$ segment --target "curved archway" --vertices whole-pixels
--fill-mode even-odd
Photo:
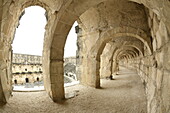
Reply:
[[[107,31],[100,35],[102,36],[97,40],[95,44],[92,48],[90,52],[90,55],[89,56],[94,59],[96,60],[94,61],[96,66],[95,71],[96,69],[96,74],[94,78],[96,79],[94,80],[96,85],[94,86],[99,87],[100,87],[100,76],[99,76],[100,74],[98,70],[99,70],[100,66],[100,55],[101,55],[106,44],[107,43],[110,41],[114,41],[116,39],[123,37],[132,37],[138,39],[143,42],[144,45],[146,46],[149,53],[150,54],[152,54],[151,49],[152,51],[151,47],[151,43],[150,39],[147,35],[143,30],[133,28],[124,26],[125,27],[120,27],[113,29]]]
[[[113,73],[117,71],[116,68],[117,70],[118,58],[121,53],[122,54],[127,54],[128,57],[132,56],[135,57],[136,55],[136,53],[137,55],[139,51],[135,48],[133,47],[124,47],[124,46],[121,48],[119,48],[115,50],[115,53],[114,51],[112,58],[114,60],[110,63],[112,63],[110,68],[111,70],[110,69],[111,73]]]
[[[53,101],[57,101],[65,98],[64,91],[64,82],[63,73],[64,75],[63,68],[63,63],[64,47],[66,40],[68,34],[73,24],[78,18],[81,14],[91,7],[103,1],[104,0],[97,1],[93,1],[87,0],[85,1],[81,0],[79,1],[74,1],[76,2],[66,4],[57,14],[57,16],[54,22],[53,23],[53,30],[50,35],[50,37],[48,37],[49,43],[46,43],[44,48],[44,52],[43,57],[44,55],[44,61],[46,64],[47,65],[43,68],[50,69],[50,70],[45,72],[46,78],[46,82],[50,84],[46,89]],[[56,79],[60,81],[61,82],[57,82],[55,81]],[[79,4],[80,5],[75,5],[75,4]],[[81,8],[84,7],[83,9]]]
[[[17,80],[15,78],[14,83],[15,84],[17,84]]]
[[[2,34],[1,40],[3,44],[1,44],[0,49],[2,49],[3,54],[4,54],[2,59],[6,59],[7,60],[2,60],[6,66],[5,65],[5,69],[8,72],[3,74],[4,84],[3,82],[2,87],[7,88],[4,95],[4,102],[5,104],[8,100],[12,92],[12,80],[10,74],[11,76],[11,70],[12,52],[12,47],[11,45],[14,39],[15,28],[18,26],[19,20],[21,18],[23,10],[27,7],[37,5],[42,7],[46,9],[46,10],[50,10],[50,8],[45,3],[38,1],[34,1],[30,0],[26,2],[24,1],[23,1],[18,4],[18,2],[14,2],[13,0],[10,4],[4,4],[9,6],[8,10],[6,10],[2,13],[6,13],[9,15],[4,15],[7,17],[3,17],[7,19],[7,21],[4,21],[2,27],[1,25],[2,32],[3,36]],[[2,93],[4,93],[3,90],[2,91],[1,89]],[[7,11],[9,12],[4,12]]]
[[[24,1],[16,1],[18,2],[12,1],[8,3],[11,3],[6,5],[10,5],[9,9],[10,15],[7,17],[5,17],[9,20],[5,22],[2,27],[2,32],[5,34],[2,36],[2,40],[1,49],[3,49],[3,54],[5,50],[5,56],[3,57],[8,58],[10,55],[11,57],[11,45],[13,38],[15,30],[14,28],[16,27],[21,14],[24,9],[25,8],[30,6],[35,5],[41,6],[47,10],[48,10],[48,22],[46,26],[46,30],[48,29],[45,34],[45,37],[44,42],[45,40],[44,47],[44,55],[43,59],[45,59],[44,63],[48,65],[47,66],[45,73],[47,73],[47,77],[45,77],[44,76],[46,89],[48,93],[53,100],[56,100],[53,98],[59,98],[59,100],[64,98],[64,93],[63,91],[58,91],[63,93],[59,93],[63,96],[56,96],[56,94],[54,91],[57,89],[51,89],[52,86],[55,82],[51,83],[52,78],[48,79],[49,78],[48,75],[50,76],[50,67],[53,67],[53,63],[51,66],[49,65],[50,59],[54,59],[55,55],[53,58],[53,50],[55,51],[51,45],[52,41],[54,41],[52,38],[56,35],[59,30],[60,33],[61,29],[65,30],[65,27],[62,28],[60,25],[62,24],[65,23],[70,23],[70,19],[71,20],[71,24],[67,24],[71,26],[72,26],[72,22],[74,22],[78,17],[79,16],[89,8],[92,6],[97,4],[103,1],[104,0],[97,1],[93,2],[89,0],[85,1],[77,1],[73,3],[72,2],[68,2],[64,3],[59,1],[55,2],[58,5],[53,6],[53,4],[46,4],[49,2],[36,0],[37,1],[31,0],[26,1],[22,0]],[[10,74],[10,60],[8,63],[4,62],[9,68],[7,69],[9,72]],[[11,80],[6,80],[9,82],[5,82],[8,84],[3,84],[3,86],[11,86],[11,84],[9,84]],[[87,3],[88,5],[89,6],[83,9],[80,6],[86,6]],[[7,98],[9,98],[11,92],[9,92]],[[83,10],[74,10],[75,8],[77,9],[81,9]],[[66,35],[69,30],[68,30],[66,33],[65,31]],[[57,11],[59,11],[60,10],[59,14]],[[58,27],[57,27],[58,25],[60,26]],[[60,51],[62,49],[61,47]],[[80,5],[75,5],[78,4]],[[51,85],[46,85],[49,84]],[[10,88],[9,91],[11,90]],[[60,23],[59,21],[60,19]]]
[[[96,59],[99,60],[99,56],[100,56],[106,44],[107,43],[112,40],[113,41],[118,38],[125,37],[130,37],[138,39],[143,42],[144,45],[146,46],[149,53],[150,54],[152,54],[152,50],[151,41],[149,37],[147,35],[143,30],[133,28],[124,26],[125,27],[118,27],[114,29],[109,30],[102,34],[101,35],[100,39],[99,39],[91,50],[91,53],[94,53],[94,56],[96,56]]]
[[[136,48],[130,47],[127,48],[123,48],[119,49],[116,51],[114,56],[113,59],[117,59],[118,56],[123,53],[130,53],[133,52],[132,56],[133,54],[133,57],[137,56],[135,55],[140,53],[139,52]],[[128,52],[128,51],[129,51],[130,52]]]
[[[29,83],[29,78],[25,78],[25,83]]]
[[[118,41],[110,43],[109,41],[109,45],[111,46],[108,46],[108,43],[105,48],[105,49],[104,49],[100,59],[101,59],[100,66],[100,70],[99,70],[100,72],[99,73],[101,78],[109,77],[111,75],[112,71],[112,66],[116,64],[116,60],[113,59],[114,54],[115,56],[115,51],[117,51],[117,49],[124,48],[130,48],[128,47],[134,48],[140,52],[135,54],[138,54],[136,55],[141,54],[139,55],[143,56],[143,50],[142,46],[144,45],[140,45],[139,42],[135,42],[137,41],[133,42],[124,40],[126,41],[122,41],[123,39],[120,40],[123,42],[116,42]],[[107,47],[108,49],[106,49]],[[109,51],[107,50],[109,49]]]
[[[10,74],[10,60],[12,60],[8,57],[11,56],[11,47],[9,41],[10,40],[12,40],[13,35],[10,34],[14,32],[13,27],[16,24],[12,22],[16,19],[10,14],[17,15],[17,13],[11,13],[10,11],[9,17],[12,17],[12,19],[9,19],[6,25],[1,25],[6,29],[2,29],[3,33],[2,34],[2,39],[0,42],[1,43],[0,46],[2,51],[0,53],[4,57],[0,59],[3,65],[1,65],[2,77],[0,78],[5,80],[3,85],[0,86],[4,87],[8,86],[10,84],[10,80],[6,80],[8,77]],[[70,19],[65,19],[66,16],[63,15],[71,16],[74,15],[75,19],[76,18],[83,12],[88,8],[102,1],[103,0],[98,0],[98,2],[93,0],[93,1],[88,0],[86,1],[80,0],[76,0],[74,1],[69,1],[63,4],[62,8],[58,14],[57,11],[59,10],[53,10],[53,15],[49,18],[51,18],[50,24],[52,24],[55,22],[61,22],[58,24],[65,23],[71,25],[68,21],[72,19],[75,20],[74,18],[68,17]],[[56,34],[54,34],[53,29],[56,25],[53,26],[47,26],[52,32],[47,33],[48,36],[52,37],[47,43],[46,47],[45,45],[46,50],[44,50],[44,55],[45,53],[47,57],[43,57],[49,62],[44,62],[48,65],[46,69],[47,69],[47,74],[49,74],[48,78],[49,77],[51,73],[54,74],[58,74],[63,73],[59,70],[59,72],[54,72],[49,69],[52,67],[57,67],[59,64],[59,69],[60,68],[62,67],[62,61],[61,57],[55,57],[55,52],[52,52],[53,50],[62,54],[63,49],[62,46],[58,48],[56,48],[54,47],[55,43],[53,43],[53,46],[54,48],[51,47],[51,42],[57,40],[53,40],[53,36],[57,34],[58,35],[59,37],[59,41],[62,40],[63,36],[65,39],[65,35],[61,36],[62,37],[59,36],[60,34],[58,34],[57,33],[58,28],[60,31],[59,24],[58,27],[56,30]],[[169,3],[169,1],[166,1],[161,4],[158,4],[161,2],[142,1],[133,0],[129,0],[129,1],[133,1],[141,4],[145,4],[145,6],[149,8],[153,11],[158,15],[161,15],[161,20],[162,20],[169,25],[170,21],[166,21],[168,17],[168,13],[166,13],[164,9],[163,11],[161,7],[162,6],[167,3]],[[55,88],[50,84],[48,88],[47,86],[47,90],[49,88],[50,90],[48,90],[49,95],[50,95],[55,98],[59,98],[62,96],[57,96],[56,97],[55,92],[51,92],[50,93],[51,89],[55,90],[57,88]],[[51,82],[52,76],[48,81],[47,79],[47,84]],[[8,94],[5,98],[5,99],[9,97],[10,93],[8,93]],[[30,0],[34,5],[35,1],[31,0]],[[168,6],[169,5],[165,5],[166,8],[169,9]],[[59,15],[59,18],[56,17],[56,15]],[[147,48],[149,48],[149,45],[151,44],[148,44]],[[60,29],[65,29],[65,27],[64,27]],[[65,11],[68,12],[70,13],[65,13]],[[77,6],[75,7],[74,5],[76,4]],[[82,7],[84,5],[87,7]],[[12,10],[15,11],[19,11],[17,10]],[[51,62],[50,59],[50,58],[52,58]],[[40,0],[36,0],[36,2],[38,1]],[[13,6],[9,7],[12,8]],[[99,66],[94,65],[97,67]],[[54,54],[54,56],[51,55]],[[97,59],[95,58],[94,58],[95,60]],[[59,62],[59,63],[57,62],[58,60]],[[96,65],[98,63],[97,61]],[[88,5],[91,4],[93,5]],[[163,15],[160,14],[162,13]],[[169,26],[167,26],[168,27],[169,29]]]

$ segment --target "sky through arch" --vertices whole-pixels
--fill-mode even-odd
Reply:
[[[13,53],[17,53],[35,55],[42,55],[43,47],[44,36],[45,30],[45,26],[47,22],[46,20],[45,13],[45,9],[41,8],[43,7],[36,6],[32,6],[25,9],[25,14],[24,14],[19,22],[19,27],[17,28],[16,29],[15,37],[12,45],[13,49]],[[75,27],[77,24],[77,22],[75,22],[73,26],[68,35],[65,47],[64,56],[65,57],[76,56],[77,45],[76,44],[77,36],[75,32]]]

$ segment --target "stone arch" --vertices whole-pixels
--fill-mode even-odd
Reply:
[[[133,45],[125,45],[125,47],[132,47],[138,50],[139,52],[138,56],[139,55],[142,55],[143,57],[143,52],[137,47]]]
[[[144,45],[146,46],[149,53],[150,54],[152,54],[152,49],[150,37],[148,37],[148,36],[144,31],[140,29],[136,29],[131,27],[124,26],[122,27],[118,27],[114,29],[109,30],[103,33],[102,33],[100,38],[93,47],[91,51],[93,53],[97,55],[95,55],[97,60],[101,59],[99,57],[101,54],[106,44],[107,43],[112,40],[113,41],[118,38],[125,37],[127,36],[130,37],[138,39],[143,42]]]
[[[107,43],[110,41],[114,41],[115,40],[118,38],[124,37],[128,36],[126,37],[132,37],[138,39],[143,42],[144,45],[146,46],[149,53],[150,54],[152,54],[152,50],[150,38],[148,36],[144,31],[140,29],[136,29],[131,27],[124,26],[122,27],[118,27],[114,29],[109,30],[101,34],[100,33],[100,38],[98,39],[96,43],[92,48],[89,56],[91,56],[91,58],[95,58],[96,62],[95,60],[96,66],[96,73],[95,77],[96,81],[95,83],[97,87],[100,87],[100,79],[99,75],[100,75],[99,71],[98,71],[100,67],[100,55],[101,55],[106,44]]]
[[[62,68],[63,62],[63,50],[65,43],[66,37],[72,25],[77,18],[84,12],[91,7],[95,5],[104,1],[105,0],[97,0],[93,1],[89,0],[76,0],[74,1],[70,1],[63,3],[63,6],[59,8],[58,9],[58,10],[53,10],[52,13],[54,13],[50,15],[50,19],[49,23],[53,26],[48,26],[47,24],[47,28],[50,31],[45,33],[45,37],[48,36],[48,38],[45,38],[44,50],[43,55],[43,63],[47,65],[44,67],[46,70],[45,74],[48,76],[44,77],[45,81],[46,80],[45,84],[51,84],[46,87],[46,89],[47,91],[54,101],[57,101],[59,99],[63,99],[64,97],[63,85],[56,85],[55,81],[51,82],[51,80],[56,80],[52,78],[56,78],[55,76],[51,77],[50,77],[52,74],[61,75],[63,74]],[[27,3],[28,5],[32,4],[36,5],[36,3],[31,0]],[[62,91],[57,91],[56,88],[57,86],[61,87]],[[11,25],[9,21],[9,25],[15,26],[17,25],[12,24]],[[60,68],[56,70],[54,67],[56,67],[56,66]],[[39,2],[38,4],[41,3],[39,0],[36,0],[36,2]],[[58,93],[56,92],[61,92],[59,95],[55,95]],[[59,79],[62,79],[62,77],[58,76]],[[13,13],[13,14],[17,15],[18,11],[17,13]],[[11,49],[11,47],[7,46],[10,47],[6,49]],[[14,33],[14,31],[10,32],[13,33]],[[61,45],[58,43],[61,42]],[[18,10],[14,10],[12,11],[16,11]],[[60,55],[56,55],[56,53],[58,54]],[[13,21],[16,19],[12,18],[15,19],[11,21]],[[9,26],[6,27],[10,28]],[[12,5],[11,9],[13,7]],[[10,43],[5,43],[8,44],[9,44]]]
[[[117,61],[118,62],[117,60],[120,54],[127,54],[124,56],[128,56],[129,58],[130,55],[134,56],[139,53],[136,52],[139,52],[136,48],[131,46],[127,47],[124,46],[120,48],[116,48],[114,52],[113,53],[112,57],[113,61],[112,60],[110,69],[111,73],[113,73],[118,70],[116,70],[117,68],[117,63],[118,65]],[[127,51],[132,51],[130,52],[129,52]],[[130,53],[132,52],[133,52],[134,53]]]
[[[128,46],[130,47],[123,47],[119,49],[116,50],[114,54],[113,59],[116,59],[119,54],[121,54],[121,52],[132,51],[135,53],[134,55],[138,54],[139,51],[135,48],[133,47]]]
[[[24,1],[17,2],[13,1],[9,2],[11,4],[4,4],[10,6],[3,6],[6,7],[10,7],[2,12],[7,14],[2,18],[6,18],[6,21],[3,21],[2,25],[1,26],[2,32],[0,44],[0,54],[3,54],[3,58],[1,59],[0,60],[4,65],[4,67],[2,68],[0,68],[0,72],[2,70],[6,70],[6,72],[3,72],[1,78],[4,82],[0,84],[2,88],[2,90],[0,90],[0,94],[1,92],[3,96],[2,98],[4,98],[2,102],[6,103],[11,95],[12,91],[12,81],[11,74],[12,52],[12,47],[11,45],[14,39],[15,30],[18,25],[19,19],[22,14],[23,10],[28,7],[31,6],[37,5],[49,11],[51,9],[46,4],[42,2],[37,0],[37,1],[30,0],[26,2]],[[4,91],[5,89],[5,93]]]
[[[134,51],[130,50],[123,50],[125,51],[121,51],[120,54],[119,52],[116,58],[116,59],[120,59],[119,58],[122,54],[126,55],[130,55],[131,57],[129,58],[133,58],[137,56],[135,55],[138,54]]]
[[[125,42],[121,40],[123,42],[119,42],[119,39],[117,43],[117,41],[115,42],[109,42],[110,45],[111,43],[111,49],[110,47],[108,52],[109,53],[105,53],[105,55],[107,54],[107,56],[104,57],[107,57],[108,60],[106,62],[106,59],[102,59],[102,56],[101,58],[102,60],[100,64],[100,77],[102,78],[109,77],[111,75],[112,71],[113,64],[114,66],[116,63],[114,59],[113,61],[113,57],[116,50],[123,47],[125,48],[128,47],[126,48],[131,47],[136,49],[140,52],[135,54],[141,54],[139,55],[143,56],[143,50],[142,46],[144,45],[141,45],[135,41],[135,42],[128,41],[126,40]],[[106,45],[105,49],[107,47]],[[104,65],[101,64],[105,63],[104,64]],[[108,54],[111,53],[113,54]],[[103,53],[102,54],[103,56]]]
[[[40,81],[39,77],[37,77],[36,80],[38,83]]]
[[[25,78],[25,83],[29,83],[29,78]]]
[[[124,48],[128,47],[126,48],[130,47],[134,48],[140,53],[137,55],[141,54],[143,56],[144,55],[143,52],[144,51],[143,48],[140,47],[137,43],[129,42],[130,43],[126,43],[122,45],[121,43],[117,45],[117,48],[116,49],[120,48]],[[113,51],[112,58],[114,54],[114,53]]]
[[[53,26],[51,27],[51,31],[48,38],[44,40],[49,40],[47,44],[46,41],[45,41],[43,55],[43,62],[47,64],[43,68],[50,69],[44,72],[46,76],[44,77],[45,83],[45,84],[49,84],[46,88],[46,90],[50,96],[53,100],[54,102],[59,101],[65,98],[64,85],[64,78],[63,65],[64,61],[63,60],[64,52],[64,48],[67,37],[68,34],[73,24],[78,18],[78,17],[88,9],[93,6],[105,0],[99,0],[93,1],[89,0],[83,1],[85,0],[79,0],[75,1],[72,1],[67,3],[63,6],[59,12],[58,11],[54,17]],[[59,82],[55,81],[57,80],[61,82]]]
[[[16,2],[11,2],[10,6],[9,7],[9,11],[10,13],[8,17],[7,16],[8,21],[6,23],[5,22],[3,26],[6,26],[3,29],[4,37],[7,37],[7,40],[6,40],[10,45],[13,41],[14,37],[15,29],[18,25],[19,19],[20,19],[25,8],[27,8],[31,6],[39,6],[43,8],[48,12],[49,12],[50,14],[51,10],[48,5],[38,0],[34,1],[32,0],[30,0],[26,2],[22,1],[20,4],[14,3]],[[14,6],[16,5],[19,7]],[[12,39],[9,39],[10,38]]]
[[[47,44],[46,42],[44,49],[44,61],[47,65],[43,68],[49,69],[51,69],[45,72],[46,78],[47,78],[45,83],[49,83],[52,84],[45,88],[50,96],[55,101],[62,99],[64,99],[64,91],[63,84],[59,84],[58,84],[51,78],[56,78],[58,81],[60,78],[62,83],[63,83],[63,77],[61,77],[63,74],[63,61],[64,47],[69,30],[70,32],[71,27],[78,17],[84,12],[91,7],[100,3],[104,1],[105,0],[97,0],[93,1],[89,0],[83,1],[85,0],[78,0],[76,1],[72,1],[65,3],[59,12],[56,12],[57,17],[58,18],[54,17],[55,18],[53,22],[54,25],[50,28],[54,29],[48,34],[49,36],[49,38],[44,40],[49,40]],[[99,87],[99,83],[95,81],[94,82],[95,83],[89,83],[88,85],[95,87]],[[125,33],[124,35],[136,37],[141,38],[139,34],[139,37],[135,34],[131,34]],[[97,65],[95,66],[98,70],[98,62],[97,60]],[[92,78],[96,78],[96,76],[94,74]],[[55,68],[58,67],[57,71],[56,72]],[[57,92],[61,92],[60,94],[58,93],[57,95]],[[57,90],[56,87],[59,87]],[[146,43],[147,47],[150,47],[147,45]],[[99,78],[98,75],[97,78]],[[92,80],[90,81],[93,82]]]
[[[17,84],[17,79],[15,79],[14,82],[14,84]]]
[[[143,45],[141,45],[137,42],[129,42],[131,41],[127,42],[122,46],[128,47],[132,47],[138,50],[140,54],[138,55],[144,56],[144,49]]]

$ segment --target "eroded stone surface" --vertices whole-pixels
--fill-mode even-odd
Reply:
[[[32,5],[39,5],[47,10],[48,14],[47,16],[48,20],[46,27],[45,39],[44,40],[43,60],[44,68],[43,66],[46,91],[54,101],[59,100],[64,98],[63,63],[64,47],[67,36],[73,23],[77,20],[79,24],[78,41],[78,55],[77,53],[78,65],[77,71],[82,84],[94,87],[100,87],[100,76],[108,76],[114,72],[116,68],[116,61],[120,64],[137,70],[145,87],[145,90],[147,95],[148,113],[152,113],[169,112],[170,107],[168,97],[170,97],[169,90],[168,91],[169,86],[167,80],[169,80],[168,75],[170,70],[169,57],[170,14],[170,2],[167,0],[159,1],[161,0],[48,0],[50,1],[42,0],[20,0],[16,1],[10,0],[4,0],[0,2],[1,9],[0,12],[0,24],[1,28],[0,43],[0,76],[1,81],[0,88],[0,100],[6,102],[9,97],[11,86],[11,44],[13,40],[15,28],[17,27],[20,16],[25,8]],[[107,47],[107,43],[112,43],[111,48]]]

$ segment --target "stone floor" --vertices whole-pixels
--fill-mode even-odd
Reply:
[[[0,107],[0,113],[146,113],[146,98],[143,86],[138,75],[133,71],[129,70],[125,68],[121,68],[119,76],[115,76],[115,80],[108,80],[102,79],[101,82],[102,87],[101,89],[97,89],[86,86],[78,85],[73,86],[65,88],[66,92],[67,95],[76,94],[75,98],[71,98],[66,100],[62,103],[54,103],[48,96],[45,91],[37,92],[13,92],[13,96],[10,100],[8,104],[5,105]]]

